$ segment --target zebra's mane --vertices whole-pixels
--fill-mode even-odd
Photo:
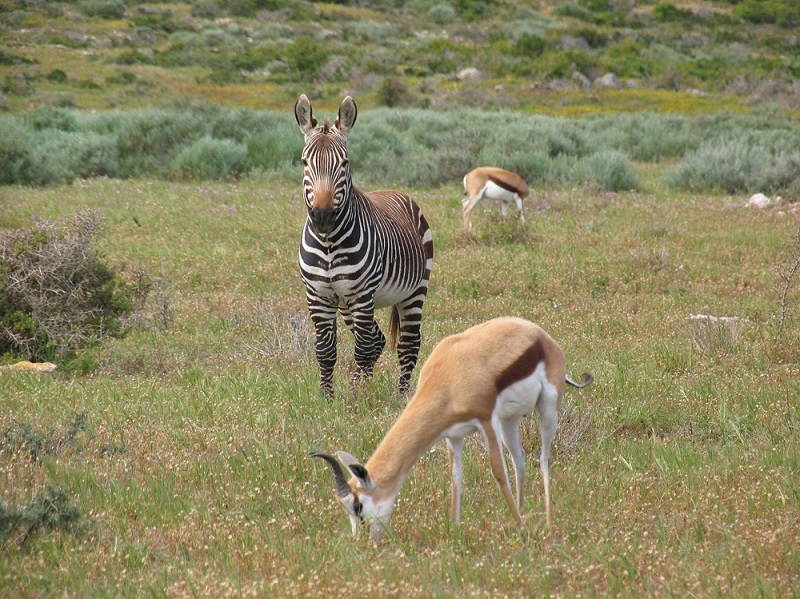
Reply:
[[[331,131],[331,123],[328,117],[325,117],[322,127],[321,132],[325,134],[329,134]]]

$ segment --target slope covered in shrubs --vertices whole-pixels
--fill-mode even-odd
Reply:
[[[687,5],[666,0],[491,0],[341,0],[331,3],[300,0],[200,0],[145,3],[116,0],[81,0],[77,2],[29,2],[25,0],[0,0],[2,47],[0,54],[0,104],[16,112],[45,104],[100,109],[152,106],[168,98],[189,97],[258,108],[287,106],[299,93],[312,91],[315,99],[340,97],[343,89],[370,104],[442,107],[461,105],[533,109],[550,101],[563,104],[565,89],[578,94],[583,110],[609,109],[620,99],[604,97],[605,87],[620,87],[652,104],[648,91],[679,91],[692,106],[703,102],[703,94],[727,94],[752,104],[771,100],[789,109],[798,109],[798,12],[796,0],[708,0]]]

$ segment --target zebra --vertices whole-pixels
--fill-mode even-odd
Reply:
[[[355,337],[355,380],[370,375],[387,341],[374,318],[375,309],[392,306],[390,321],[390,347],[396,346],[400,365],[399,391],[404,394],[408,392],[412,373],[418,359],[422,313],[427,293],[433,258],[433,242],[431,230],[419,206],[407,194],[386,190],[365,193],[353,185],[346,143],[357,116],[357,105],[349,95],[343,100],[334,125],[327,119],[318,127],[309,99],[303,93],[294,105],[295,118],[306,139],[301,158],[304,167],[303,192],[307,213],[299,250],[300,272],[305,285],[308,309],[315,331],[315,355],[320,371],[320,387],[326,397],[333,397],[333,371],[337,357],[336,342],[337,313],[341,313],[344,321]]]

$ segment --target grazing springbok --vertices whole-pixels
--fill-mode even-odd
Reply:
[[[348,453],[338,451],[339,460],[323,452],[312,452],[312,456],[324,459],[333,470],[336,496],[348,514],[355,534],[359,520],[368,523],[372,539],[379,541],[387,527],[397,496],[408,473],[421,456],[440,440],[447,439],[451,477],[451,513],[456,525],[460,520],[462,481],[462,453],[464,437],[475,431],[482,431],[489,455],[492,473],[515,520],[520,524],[523,501],[525,455],[520,442],[518,426],[521,418],[537,410],[541,437],[540,467],[543,479],[547,526],[552,529],[549,471],[550,450],[558,423],[558,410],[565,383],[582,389],[593,381],[592,374],[584,374],[580,384],[567,377],[564,354],[552,337],[536,324],[520,318],[502,317],[475,326],[462,333],[445,338],[434,349],[422,369],[415,394],[365,466]],[[510,488],[502,446],[509,450],[516,478],[516,504]],[[348,482],[339,459],[353,475]]]
[[[305,137],[305,145],[301,158],[304,166],[303,191],[307,214],[299,251],[299,265],[306,288],[307,303],[316,334],[315,355],[319,365],[322,391],[329,397],[333,395],[333,371],[336,360],[336,322],[338,311],[355,337],[356,378],[369,375],[383,350],[386,340],[374,318],[374,309],[392,306],[390,321],[390,345],[396,344],[401,370],[398,389],[407,392],[420,347],[420,327],[433,258],[433,244],[431,230],[419,207],[408,195],[395,191],[363,192],[353,185],[346,144],[348,135],[357,119],[357,106],[349,95],[341,105],[334,125],[327,118],[318,127],[308,97],[301,95],[294,107],[296,120]]]
[[[529,191],[527,183],[517,174],[497,167],[484,166],[477,168],[466,174],[463,181],[465,196],[462,201],[464,226],[467,230],[472,228],[470,214],[479,200],[484,197],[500,201],[502,214],[506,218],[508,211],[508,206],[512,203],[516,204],[521,222],[525,222],[522,203],[528,195]]]

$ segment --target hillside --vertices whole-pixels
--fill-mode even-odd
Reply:
[[[190,3],[140,3],[117,0],[82,0],[78,2],[37,2],[30,0],[0,0],[0,108],[14,114],[45,106],[100,110],[158,105],[167,99],[202,99],[229,105],[286,110],[301,91],[327,106],[337,105],[344,93],[355,95],[363,106],[512,108],[574,117],[593,112],[649,109],[684,112],[710,112],[767,103],[792,111],[800,109],[800,57],[797,28],[800,12],[797,0],[746,0],[742,2],[655,2],[636,0],[519,1],[507,0],[382,0],[334,4],[283,0],[196,0]]]

